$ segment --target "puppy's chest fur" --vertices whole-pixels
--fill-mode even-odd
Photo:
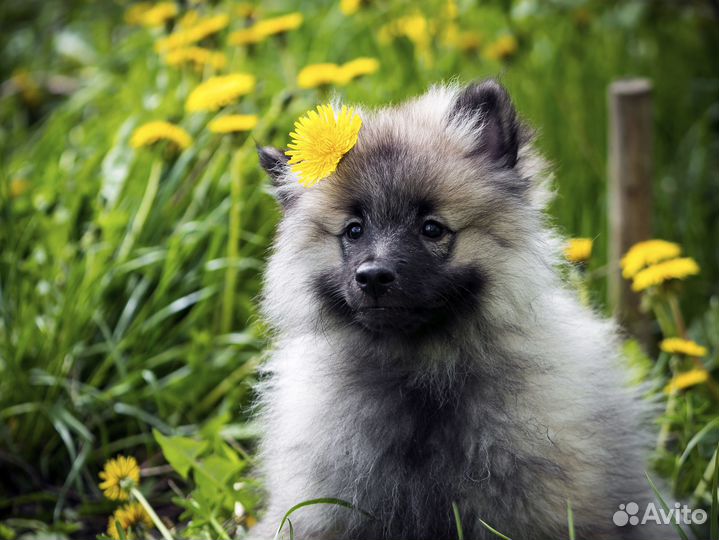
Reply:
[[[452,513],[452,502],[463,508],[485,499],[483,519],[503,519],[506,511],[497,500],[509,500],[520,504],[538,477],[562,476],[562,470],[548,459],[519,450],[513,442],[518,427],[504,412],[517,397],[521,385],[510,377],[502,380],[463,366],[477,365],[476,359],[460,359],[453,370],[435,373],[433,377],[418,379],[415,373],[396,366],[402,362],[370,361],[354,357],[343,365],[352,367],[341,371],[327,389],[342,394],[334,403],[341,403],[326,424],[334,430],[335,443],[317,452],[313,473],[318,491],[338,494],[375,517],[376,522],[359,514],[337,513],[337,532],[348,538],[455,538],[456,527]],[[475,530],[477,512],[465,512],[465,530]]]

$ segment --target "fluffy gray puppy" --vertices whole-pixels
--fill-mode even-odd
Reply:
[[[480,519],[516,540],[567,538],[567,501],[571,502],[580,539],[661,538],[647,526],[615,527],[611,518],[621,503],[635,502],[642,506],[652,498],[644,476],[646,441],[641,401],[627,386],[615,326],[581,305],[557,274],[562,242],[548,224],[543,211],[550,197],[544,163],[534,150],[506,91],[494,80],[464,86],[440,86],[407,103],[374,111],[359,110],[363,123],[356,146],[343,158],[334,174],[309,190],[299,185],[282,152],[266,146],[258,152],[284,210],[266,275],[263,310],[276,334],[276,346],[267,365],[261,396],[263,435],[261,454],[269,500],[266,518],[253,532],[255,539],[271,539],[284,513],[298,502],[321,497],[345,499],[366,513],[330,505],[307,506],[291,516],[297,538],[305,540],[456,540],[452,503],[458,507],[467,539],[493,538]]]

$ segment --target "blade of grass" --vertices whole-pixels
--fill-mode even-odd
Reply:
[[[656,486],[647,472],[645,470],[645,475],[647,479],[652,490],[659,501],[664,511],[667,513],[669,512],[669,507]],[[683,529],[676,523],[672,522],[673,525],[677,531],[682,540],[688,540],[687,536]]]
[[[492,533],[496,536],[504,540],[511,540],[511,538],[501,533],[492,527],[484,521],[481,519],[479,519],[480,523]]]
[[[464,536],[459,509],[457,504],[453,501],[452,506],[455,520],[457,531],[457,536],[458,540],[464,540]]]
[[[289,516],[299,509],[309,506],[322,504],[327,505],[333,505],[342,507],[359,512],[368,517],[373,519],[373,516],[362,510],[357,508],[350,503],[341,499],[333,498],[318,498],[301,502],[290,508],[284,516],[275,534],[274,539],[277,540],[285,525],[289,520]]]
[[[567,515],[569,535],[570,540],[576,540],[574,524],[573,509],[572,511],[571,501],[567,500]]]
[[[158,159],[153,163],[148,180],[146,189],[134,220],[118,251],[117,258],[118,261],[124,261],[129,254],[142,229],[149,214],[158,191],[159,187],[162,170],[162,161]]]

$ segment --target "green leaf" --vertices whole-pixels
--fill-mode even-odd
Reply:
[[[208,441],[198,441],[187,437],[175,436],[165,436],[157,430],[153,428],[153,436],[161,448],[165,458],[173,468],[183,479],[187,479],[190,468],[197,464],[197,457],[203,453],[208,445]]]
[[[233,481],[237,480],[238,475],[243,465],[218,455],[210,455],[194,468],[194,477],[198,491],[202,493],[206,499],[210,501],[214,507],[224,506],[231,511],[234,501],[233,492],[230,486]]]

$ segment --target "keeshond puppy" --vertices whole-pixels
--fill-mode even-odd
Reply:
[[[645,478],[644,409],[622,366],[616,327],[581,304],[559,275],[561,241],[543,213],[550,196],[546,171],[503,86],[492,80],[461,86],[440,86],[407,103],[374,111],[359,110],[363,123],[356,146],[343,157],[334,174],[311,189],[300,186],[282,151],[267,146],[259,149],[260,162],[271,178],[283,215],[267,270],[263,300],[264,312],[277,337],[260,391],[263,429],[261,456],[269,498],[266,516],[251,535],[261,540],[272,538],[285,512],[295,504],[314,498],[336,498],[350,502],[358,511],[325,503],[304,507],[291,516],[295,537],[304,540],[456,540],[455,504],[467,539],[495,538],[480,520],[515,540],[567,538],[567,509],[570,502],[579,539],[660,538],[646,526],[615,526],[611,518],[621,504],[653,500]]]

